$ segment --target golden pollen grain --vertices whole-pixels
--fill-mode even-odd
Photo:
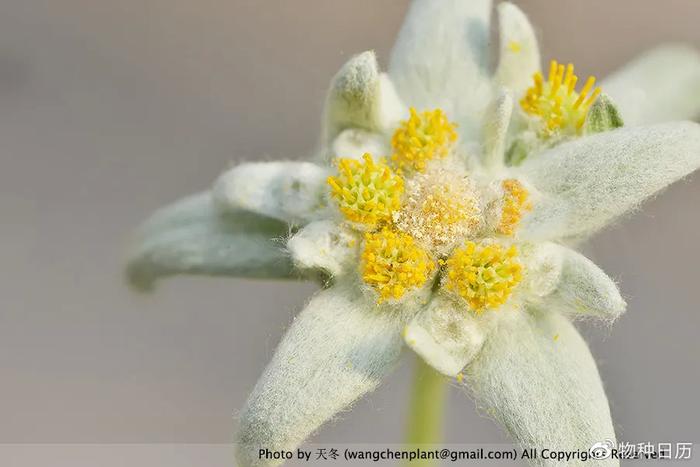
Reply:
[[[364,234],[364,246],[361,257],[361,271],[363,280],[379,294],[379,301],[390,299],[399,299],[407,292],[412,289],[423,286],[428,280],[435,269],[435,262],[425,250],[416,245],[412,237],[404,233],[393,231],[387,227],[377,232]]]
[[[509,298],[513,290],[522,281],[522,266],[518,260],[518,252],[515,246],[507,248],[497,243],[479,244],[472,242],[467,242],[463,247],[454,251],[452,255],[446,262],[445,287],[460,296],[466,301],[473,311],[479,313],[487,309],[500,307]]]
[[[409,119],[401,122],[400,126],[395,132],[392,138],[393,153],[392,160],[401,171],[424,171],[428,161],[445,157],[453,144],[457,139],[456,126],[448,120],[444,112],[440,109],[418,113],[415,109],[411,107]]]
[[[522,109],[528,114],[539,118],[542,124],[540,130],[541,135],[546,138],[558,134],[577,135],[581,133],[588,111],[601,92],[600,88],[593,89],[596,79],[591,75],[578,93],[575,89],[578,79],[574,72],[573,64],[563,65],[552,59],[547,82],[539,71],[533,75],[534,85],[527,90],[525,97],[520,101]]]
[[[503,190],[503,203],[501,213],[500,221],[497,227],[497,232],[503,235],[512,236],[520,222],[525,212],[530,211],[532,207],[528,200],[529,198],[529,192],[524,187],[521,182],[515,179],[508,179],[503,181],[501,185]]]
[[[520,53],[522,50],[522,46],[520,42],[514,41],[511,40],[508,44],[508,48],[511,52],[516,53]]]
[[[401,197],[404,187],[403,179],[392,171],[383,161],[375,162],[370,154],[364,154],[362,161],[342,158],[337,161],[338,175],[329,177],[327,181],[331,188],[331,196],[337,203],[341,212],[350,221],[373,227],[383,221],[390,221],[392,212],[400,207]]]
[[[416,175],[406,182],[406,195],[401,209],[394,213],[394,223],[398,229],[410,234],[421,244],[432,250],[445,252],[459,240],[472,235],[480,226],[482,218],[477,196],[468,177],[448,168],[438,167]]]

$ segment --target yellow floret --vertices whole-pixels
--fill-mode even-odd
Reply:
[[[370,154],[364,154],[363,161],[352,159],[339,159],[337,163],[338,169],[338,176],[330,176],[327,181],[331,188],[331,195],[336,200],[341,211],[348,220],[372,227],[383,221],[390,221],[392,212],[400,207],[401,197],[403,190],[403,179],[392,171],[383,161],[374,162]]]
[[[411,289],[423,286],[427,282],[435,268],[435,262],[426,251],[416,245],[413,239],[410,235],[385,228],[378,232],[365,234],[362,256],[362,278],[366,283],[374,288],[379,295],[379,301],[390,299],[398,299]]]
[[[446,262],[447,269],[445,283],[445,287],[465,299],[473,311],[479,313],[486,309],[499,307],[509,298],[513,290],[522,281],[522,266],[518,260],[518,252],[515,246],[508,248],[496,243],[488,244],[477,244],[473,242],[467,242],[465,246],[454,251],[452,255]]]
[[[392,139],[392,145],[394,149],[392,160],[400,170],[414,171],[424,171],[428,161],[445,157],[448,153],[450,148],[457,138],[454,124],[449,121],[441,109],[419,113],[414,108],[410,108],[410,119],[401,122],[400,126],[395,132]]]
[[[529,193],[519,181],[515,179],[507,179],[502,182],[503,194],[503,203],[500,221],[497,228],[497,232],[504,235],[512,236],[521,220],[524,213],[532,208],[531,204],[528,201]]]
[[[574,68],[573,64],[563,65],[552,59],[548,79],[545,83],[542,73],[538,72],[533,75],[534,85],[528,89],[525,96],[520,103],[525,112],[542,120],[541,134],[546,138],[556,134],[576,135],[581,133],[588,111],[601,92],[600,88],[593,89],[596,80],[593,76],[589,77],[580,92],[575,91],[578,78],[574,73]]]

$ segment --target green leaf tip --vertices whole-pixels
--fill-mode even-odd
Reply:
[[[591,108],[587,117],[585,124],[585,132],[589,134],[600,133],[622,127],[624,123],[619,111],[610,97],[605,94],[601,94]]]

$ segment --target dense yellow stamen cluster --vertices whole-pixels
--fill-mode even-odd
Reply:
[[[515,179],[507,179],[502,182],[503,196],[503,203],[500,221],[497,229],[498,233],[505,235],[512,236],[521,220],[524,213],[532,208],[531,204],[528,201],[529,193],[519,181]]]
[[[394,214],[394,222],[399,229],[412,235],[416,240],[432,249],[442,251],[454,244],[458,239],[470,236],[480,225],[482,217],[475,192],[469,179],[462,174],[441,167],[415,176],[407,182],[407,193],[401,210]]]
[[[408,289],[424,285],[435,268],[435,262],[426,251],[416,245],[413,238],[409,235],[386,228],[378,232],[365,234],[365,242],[362,254],[362,276],[364,281],[375,289],[379,295],[380,301],[388,299],[397,299],[403,296]]]
[[[528,89],[525,96],[520,102],[523,109],[528,114],[539,117],[543,122],[542,135],[548,137],[559,132],[571,134],[580,134],[590,107],[594,103],[601,91],[599,87],[594,90],[595,78],[590,76],[579,93],[575,89],[578,79],[574,72],[573,64],[563,65],[552,59],[548,79],[545,83],[542,73],[538,72],[533,76],[534,85]]]
[[[518,261],[518,252],[515,246],[507,248],[499,244],[477,244],[473,242],[467,242],[463,248],[455,250],[452,256],[446,261],[447,269],[445,281],[445,287],[465,299],[471,308],[477,313],[489,308],[496,308],[503,304],[510,296],[514,287],[522,280],[522,266]]]
[[[506,301],[522,278],[522,267],[515,247],[508,248],[494,242],[462,242],[486,234],[512,235],[526,210],[530,209],[528,192],[518,180],[510,179],[501,182],[502,204],[491,203],[481,206],[479,189],[463,170],[452,165],[450,160],[438,161],[446,156],[457,137],[454,127],[440,109],[419,113],[412,108],[410,118],[403,122],[392,138],[394,152],[390,166],[383,160],[375,161],[370,154],[364,154],[362,159],[337,159],[338,174],[328,178],[332,196],[346,219],[354,223],[353,228],[364,231],[363,243],[360,249],[360,274],[363,281],[376,292],[379,302],[400,299],[413,290],[427,288],[436,274],[441,274],[440,285],[464,298],[474,312],[498,307]],[[438,264],[443,265],[445,269],[438,271]],[[465,245],[453,251],[455,245]]]
[[[403,179],[395,173],[382,161],[375,162],[370,154],[365,154],[362,161],[351,159],[338,159],[338,177],[329,177],[328,182],[331,187],[331,194],[336,200],[342,213],[351,221],[370,226],[374,226],[383,221],[390,221],[392,212],[400,207],[402,193],[404,188]]]
[[[392,144],[394,151],[392,160],[400,170],[415,171],[424,171],[428,161],[445,157],[448,153],[450,148],[457,138],[457,134],[455,130],[455,125],[450,122],[442,110],[425,111],[419,114],[415,109],[411,107],[409,119],[401,122],[400,126],[393,135]]]

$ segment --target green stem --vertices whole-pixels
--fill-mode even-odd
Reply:
[[[417,358],[411,399],[409,411],[408,426],[406,442],[410,447],[429,447],[425,445],[436,445],[442,443],[442,435],[444,407],[447,393],[446,378],[424,362],[421,358]],[[417,463],[413,462],[411,466],[424,466],[433,465],[430,460]]]

